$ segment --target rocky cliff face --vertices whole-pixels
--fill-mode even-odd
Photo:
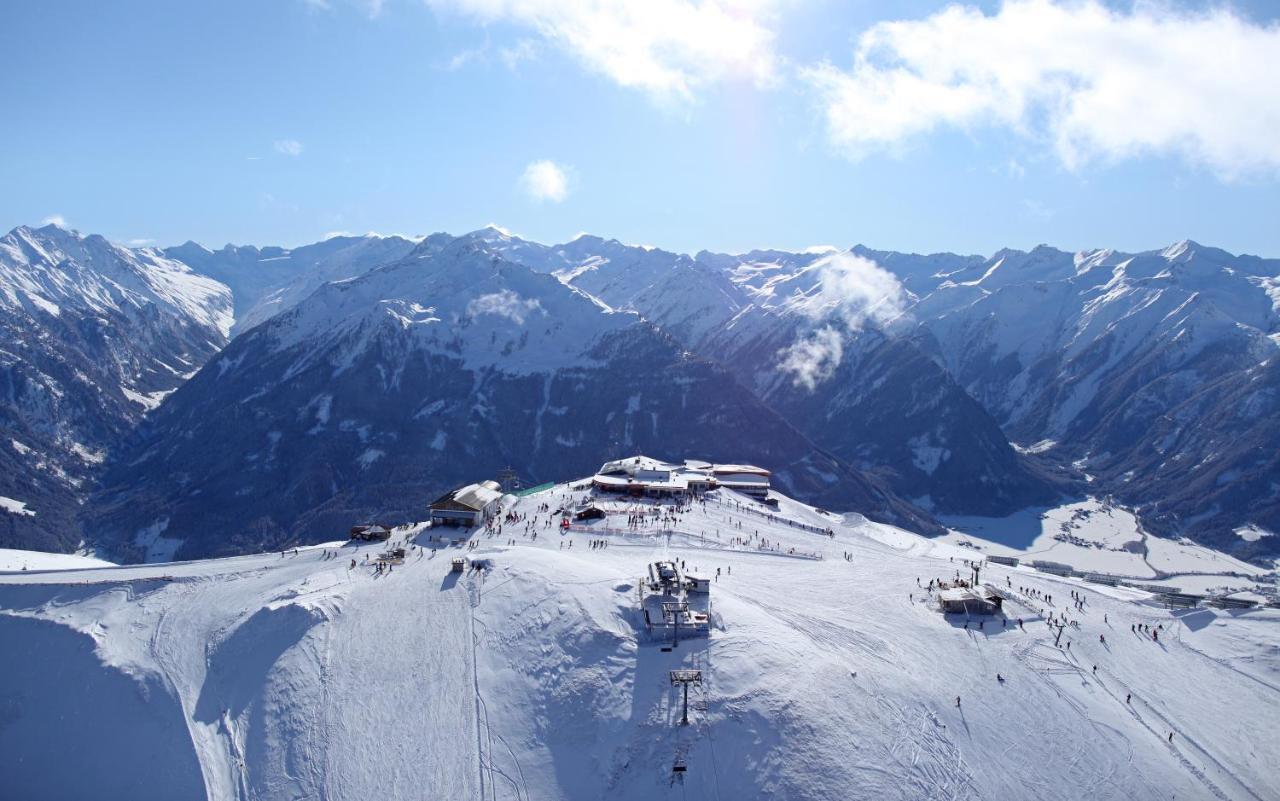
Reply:
[[[128,250],[97,236],[85,236],[50,225],[39,229],[19,227],[0,239],[0,438],[0,495],[26,503],[30,514],[0,514],[0,545],[69,550],[79,544],[78,510],[108,450],[130,434],[139,421],[225,344],[231,323],[231,295],[226,287],[153,250]]]

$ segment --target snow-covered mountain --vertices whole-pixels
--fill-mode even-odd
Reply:
[[[550,273],[616,308],[637,311],[693,351],[726,367],[760,398],[816,442],[864,470],[875,471],[900,494],[939,512],[1000,514],[1055,499],[1061,488],[1012,449],[998,426],[945,371],[923,355],[907,337],[884,332],[902,310],[907,295],[896,278],[860,257],[876,274],[872,286],[864,286],[845,267],[843,255],[824,250],[802,253],[757,250],[739,257],[703,252],[696,258],[583,234],[563,246],[540,246],[489,228],[471,236],[523,263]],[[930,276],[959,257],[882,256],[909,276]],[[866,310],[858,305],[895,292],[892,308]]]
[[[941,615],[931,582],[970,575],[966,560],[983,558],[980,541],[963,548],[853,516],[842,518],[784,498],[771,510],[721,490],[682,510],[645,499],[591,498],[608,516],[560,534],[550,512],[586,501],[584,490],[561,484],[528,497],[504,499],[504,511],[523,517],[496,530],[470,532],[471,547],[445,545],[420,525],[393,533],[408,558],[384,572],[371,564],[387,545],[337,542],[289,551],[185,563],[0,574],[0,752],[5,755],[4,793],[14,798],[255,799],[321,798],[665,801],[680,799],[1119,801],[1271,799],[1280,783],[1280,695],[1275,654],[1280,644],[1280,609],[1168,609],[1147,591],[987,563],[980,578],[1007,594],[1001,616]],[[691,601],[710,613],[706,633],[670,647],[670,627],[647,628],[638,597],[650,562],[666,558],[711,578],[709,594]],[[1246,565],[1167,542],[1166,565],[1210,586],[1255,587]],[[689,725],[680,725],[683,697],[669,676],[676,669],[701,671],[701,684],[689,687]],[[1130,562],[1134,552],[1084,548],[1095,571]],[[1065,517],[1078,538],[1099,536],[1112,517]],[[488,568],[450,572],[454,556]]]
[[[432,475],[424,487],[510,462],[533,478],[562,476],[565,454],[586,454],[574,469],[635,443],[641,431],[667,433],[690,380],[732,384],[717,396],[742,408],[733,418],[764,419],[799,444],[777,464],[790,464],[812,449],[869,474],[932,513],[999,516],[1082,492],[1112,494],[1134,507],[1162,535],[1189,535],[1255,559],[1280,550],[1280,481],[1271,443],[1280,437],[1280,410],[1272,382],[1280,336],[1280,263],[1186,243],[1147,253],[1002,251],[991,257],[896,253],[865,248],[684,255],[588,235],[555,246],[532,242],[493,226],[460,236],[337,238],[293,249],[228,246],[216,252],[191,243],[162,251],[130,250],[54,228],[14,229],[1,256],[8,396],[0,412],[9,445],[0,444],[0,464],[12,478],[0,488],[9,544],[70,548],[77,538],[78,503],[112,449],[112,499],[154,494],[127,523],[158,538],[169,505],[192,472],[171,461],[162,482],[138,456],[160,452],[157,437],[186,434],[182,415],[210,415],[237,396],[269,427],[218,443],[228,477],[235,459],[268,458],[289,433],[280,421],[349,395],[404,393],[381,408],[339,418],[340,426],[306,425],[308,447],[289,457],[295,492],[312,500],[293,510],[328,508],[330,522],[384,504],[403,517],[387,443],[406,415],[404,438],[426,438],[410,473]],[[217,360],[225,383],[206,376],[129,446],[144,411],[168,395],[228,340],[265,323],[279,345],[232,347]],[[481,293],[466,270],[429,289],[406,264],[441,265],[464,246],[508,266],[502,279]],[[253,518],[272,540],[331,526],[306,519],[282,527],[280,513]],[[823,482],[797,478],[791,487],[812,500],[834,498]],[[443,298],[456,291],[449,318],[432,319]],[[572,393],[563,376],[597,375]],[[250,548],[257,534],[239,530],[236,541]],[[449,443],[468,443],[461,461]],[[112,524],[113,538],[137,537]],[[358,473],[331,467],[355,461]],[[94,508],[95,521],[117,514]],[[183,444],[167,444],[176,461]]]
[[[700,345],[701,351],[729,366],[770,405],[845,460],[879,474],[899,492],[928,509],[951,514],[1005,514],[1029,505],[1052,502],[1065,488],[1016,452],[994,420],[946,371],[923,353],[911,335],[906,313],[912,296],[895,276],[868,258],[851,253],[799,254],[789,257],[767,252],[725,266],[751,302]]]
[[[435,493],[513,465],[526,480],[535,482],[591,471],[606,457],[636,450],[663,455],[675,442],[712,458],[746,458],[772,467],[781,486],[816,500],[927,530],[938,530],[928,517],[819,448],[714,363],[698,358],[634,313],[617,311],[555,277],[503,259],[469,236],[446,243],[439,236],[427,239],[404,259],[355,279],[327,284],[307,300],[237,338],[153,415],[133,444],[114,456],[88,513],[90,534],[129,558],[162,558],[176,546],[184,557],[319,540],[364,519],[410,520]]]
[[[911,308],[920,326],[932,337],[941,362],[996,418],[1012,439],[1094,476],[1101,487],[1139,508],[1165,534],[1193,534],[1240,553],[1276,553],[1276,542],[1239,540],[1232,532],[1247,526],[1280,529],[1280,475],[1272,446],[1280,435],[1280,400],[1271,381],[1280,346],[1280,262],[1233,254],[1183,241],[1161,251],[1127,254],[1106,250],[1071,254],[1042,246],[1030,252],[1002,251],[983,263],[955,273]]]
[[[68,551],[80,542],[76,518],[83,495],[109,448],[126,438],[143,416],[225,345],[233,319],[229,288],[152,249],[133,250],[50,224],[38,229],[18,227],[0,239],[0,495],[26,505],[22,513],[0,513],[0,544]]]
[[[316,243],[295,248],[241,246],[227,245],[216,252],[192,241],[163,250],[166,256],[182,261],[193,269],[226,284],[232,291],[235,308],[235,321],[230,333],[234,336],[297,304],[325,283],[357,277],[374,268],[400,259],[414,247],[413,241],[397,236],[384,237],[370,234],[366,236],[335,236]]]

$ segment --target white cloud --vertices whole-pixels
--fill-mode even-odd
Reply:
[[[466,66],[471,62],[484,59],[487,48],[474,48],[460,51],[452,56],[446,66],[447,71],[456,71]]]
[[[517,70],[520,64],[525,61],[534,59],[537,55],[537,43],[530,39],[522,39],[513,46],[500,49],[499,56],[507,68],[512,71]]]
[[[363,9],[370,19],[375,19],[381,15],[385,5],[385,0],[353,0],[353,4]],[[333,4],[328,0],[303,0],[303,2],[311,11],[320,11],[333,12]]]
[[[275,151],[280,154],[295,157],[300,156],[304,148],[300,141],[293,139],[285,139],[281,140],[276,140],[273,145]]]
[[[531,199],[541,202],[546,201],[558,203],[564,200],[568,195],[568,179],[564,168],[552,161],[546,159],[534,161],[527,165],[520,179],[520,186]]]
[[[624,86],[639,89],[661,99],[691,100],[700,87],[736,77],[763,84],[773,80],[777,70],[772,24],[776,0],[599,0],[575,3],[570,0],[425,0],[434,9],[470,16],[484,23],[506,22],[533,29],[544,41],[571,54],[589,68]]]
[[[868,320],[879,326],[887,325],[902,316],[905,310],[907,298],[904,288],[895,276],[871,260],[843,250],[816,260],[809,269],[818,271],[817,291],[806,297],[799,309],[813,319],[839,318],[850,330],[859,330]]]
[[[155,244],[155,238],[133,238],[126,241],[127,247],[134,248],[140,248],[149,246]]]
[[[491,314],[507,318],[519,325],[523,325],[527,316],[534,311],[544,312],[540,303],[537,299],[524,299],[510,290],[505,289],[498,292],[480,296],[470,301],[467,307],[467,314],[473,317],[485,314]]]
[[[779,371],[790,374],[794,383],[812,391],[822,382],[831,377],[841,360],[843,353],[843,334],[835,326],[825,326],[779,351]]]
[[[69,228],[65,218],[59,214],[54,214],[46,217],[41,221],[41,225],[54,225],[61,228]]]
[[[848,252],[835,252],[814,262],[810,269],[818,274],[814,291],[800,296],[792,308],[818,323],[819,327],[778,352],[779,370],[791,375],[794,383],[811,391],[832,375],[841,362],[845,337],[858,332],[869,322],[884,329],[903,318],[907,301],[906,292],[896,277],[871,260]]]
[[[880,22],[858,37],[853,67],[847,71],[826,63],[800,70],[803,78],[817,93],[832,143],[855,160],[877,150],[895,149],[912,138],[942,128],[1004,127],[1024,137],[1045,140],[1062,163],[1073,169],[1092,160],[1112,161],[1146,154],[1177,155],[1230,179],[1255,170],[1280,170],[1280,96],[1274,77],[1280,74],[1280,26],[1256,26],[1225,7],[1194,14],[1151,3],[1140,3],[1129,13],[1113,11],[1096,1],[1009,0],[990,17],[974,7],[954,5],[921,20]]]

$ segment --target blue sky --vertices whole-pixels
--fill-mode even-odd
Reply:
[[[989,253],[1002,246],[1155,248],[1186,237],[1238,251],[1280,257],[1280,7],[1273,3],[1170,4],[1019,0],[946,8],[944,3],[795,0],[653,0],[643,3],[519,0],[291,0],[211,3],[75,2],[10,3],[0,55],[0,84],[8,111],[0,133],[0,227],[53,219],[124,242],[300,244],[336,231],[397,233],[464,232],[493,221],[537,241],[564,241],[583,231],[684,251],[865,244],[884,249]]]

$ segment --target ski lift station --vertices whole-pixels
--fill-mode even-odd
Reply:
[[[723,487],[764,501],[770,492],[771,471],[753,465],[737,464],[716,464],[699,460],[686,460],[680,463],[668,462],[644,456],[634,456],[604,463],[592,480],[593,488],[604,492],[623,493],[635,496],[669,496],[682,497]]]
[[[466,485],[447,493],[431,503],[429,507],[431,526],[443,525],[471,527],[484,524],[496,515],[499,503],[503,496],[498,482],[490,480]]]
[[[640,605],[646,628],[655,639],[664,640],[671,639],[674,645],[682,637],[708,636],[710,627],[710,579],[682,574],[679,565],[675,561],[663,560],[649,564],[647,576],[640,583]]]
[[[943,589],[938,592],[939,606],[944,614],[961,613],[976,615],[995,615],[1002,610],[1003,598],[1000,594],[985,586],[970,587],[966,586],[956,586]]]

